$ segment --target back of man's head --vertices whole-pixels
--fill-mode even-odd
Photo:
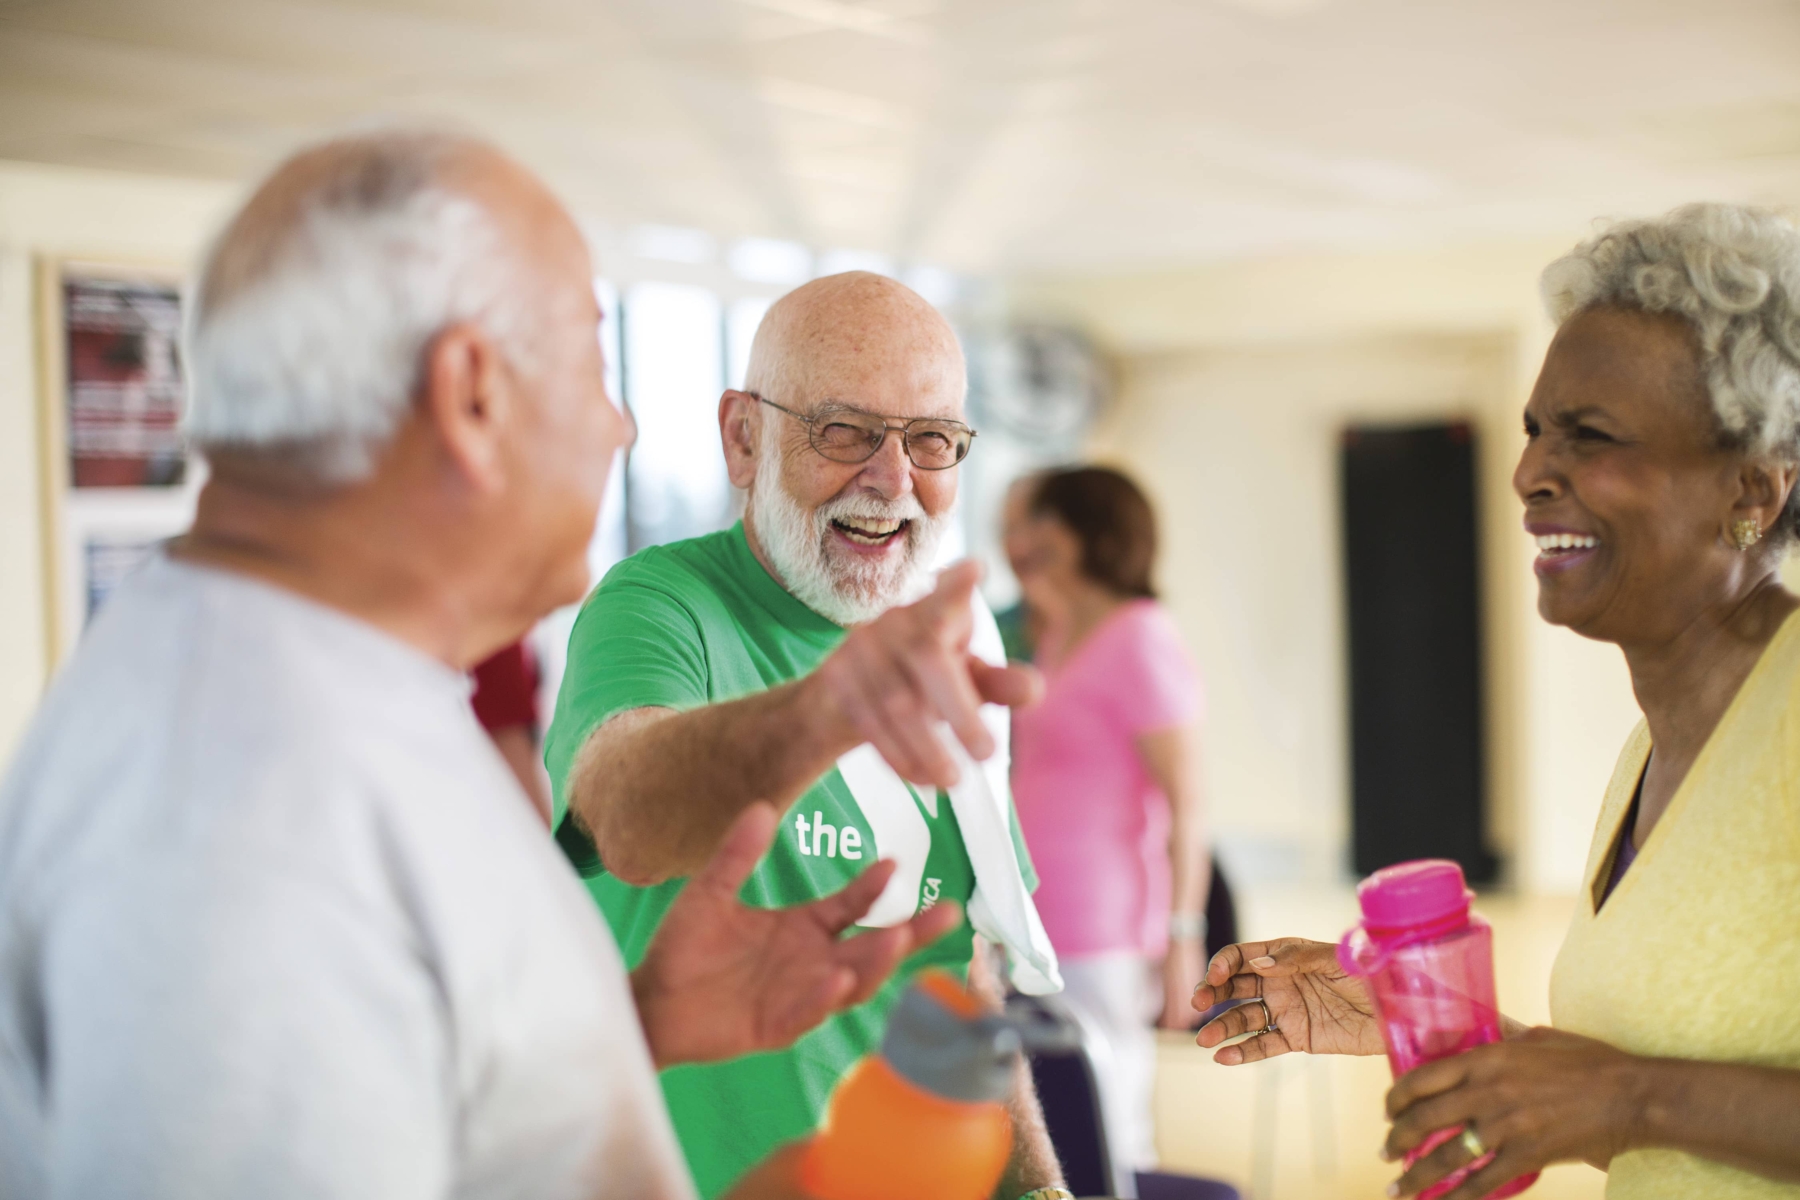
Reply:
[[[523,368],[531,353],[528,286],[523,266],[473,182],[488,165],[508,163],[496,150],[470,137],[440,132],[388,131],[336,139],[291,157],[269,177],[218,238],[202,266],[189,327],[190,406],[186,426],[191,441],[214,456],[241,453],[309,482],[332,486],[364,480],[409,411],[426,349],[434,335],[454,322],[472,322],[485,329],[514,364]]]

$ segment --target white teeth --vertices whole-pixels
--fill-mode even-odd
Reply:
[[[854,540],[862,542],[877,543],[896,533],[906,522],[901,519],[886,519],[858,518],[853,521],[848,519],[838,519],[835,523],[841,531]]]
[[[1535,541],[1539,551],[1547,553],[1579,549],[1589,549],[1598,546],[1598,539],[1592,536],[1565,533],[1536,536]]]

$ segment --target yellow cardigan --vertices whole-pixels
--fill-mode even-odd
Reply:
[[[1800,617],[1790,615],[1748,677],[1617,889],[1596,914],[1595,902],[1611,870],[1614,846],[1651,751],[1650,736],[1642,723],[1627,741],[1609,785],[1584,875],[1587,885],[1552,974],[1551,1002],[1554,1025],[1637,1054],[1800,1069]],[[1656,1149],[1623,1154],[1610,1165],[1608,1200],[1740,1200],[1800,1197],[1800,1185],[1779,1183],[1685,1153]]]

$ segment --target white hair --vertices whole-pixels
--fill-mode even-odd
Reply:
[[[1789,462],[1800,462],[1800,229],[1772,212],[1723,204],[1691,204],[1658,219],[1614,222],[1545,269],[1540,285],[1551,315],[1559,324],[1587,308],[1609,305],[1682,316],[1695,331],[1707,393],[1726,445]],[[1800,527],[1800,488],[1796,488],[1774,531],[1790,539]]]
[[[766,423],[763,450],[750,498],[751,516],[759,541],[788,591],[820,616],[846,627],[871,621],[895,605],[918,599],[929,590],[931,566],[950,515],[929,516],[913,493],[890,501],[863,491],[835,497],[808,513],[786,488],[776,436]],[[833,552],[830,523],[841,516],[907,520],[905,551],[898,561],[890,564],[868,564]]]
[[[185,431],[200,448],[282,449],[322,482],[338,484],[366,478],[411,407],[429,341],[448,325],[466,321],[480,324],[520,370],[529,367],[528,320],[519,302],[533,293],[517,259],[483,205],[443,182],[448,164],[485,146],[460,135],[425,132],[385,132],[348,139],[320,148],[334,157],[325,172],[299,195],[291,212],[262,229],[249,217],[257,201],[226,229],[205,258],[188,331],[190,395]],[[217,279],[222,259],[250,255],[250,265],[222,287]]]

